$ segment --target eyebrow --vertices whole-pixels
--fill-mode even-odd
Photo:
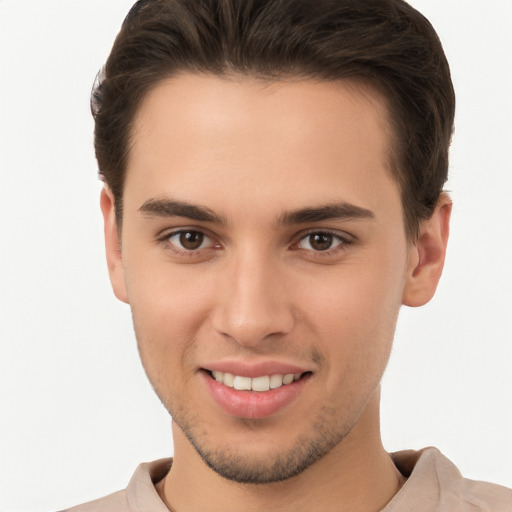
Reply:
[[[323,205],[316,207],[311,207],[303,208],[283,213],[278,219],[278,223],[284,225],[301,224],[313,222],[319,222],[327,220],[347,220],[374,219],[375,215],[372,211],[346,202],[340,202]]]
[[[170,217],[185,217],[195,221],[206,222],[210,222],[220,224],[226,224],[226,220],[208,208],[191,204],[186,202],[167,199],[159,199],[153,198],[144,202],[139,211],[149,216],[159,217],[163,218]]]
[[[311,207],[302,208],[283,213],[277,219],[277,225],[287,225],[311,223],[337,219],[344,220],[375,219],[375,215],[372,211],[346,202],[340,202]],[[227,224],[225,217],[219,215],[207,207],[195,205],[186,202],[168,199],[159,199],[153,198],[144,202],[139,211],[145,215],[164,218],[171,217],[182,217],[201,222],[209,222],[223,225]]]

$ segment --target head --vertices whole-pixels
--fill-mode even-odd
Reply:
[[[418,306],[431,299],[441,272],[446,244],[449,203],[441,193],[447,170],[447,152],[452,129],[454,103],[448,68],[439,42],[428,21],[402,1],[163,1],[138,2],[126,19],[93,96],[97,158],[106,186],[102,199],[110,275],[116,295],[131,306],[142,361],[153,386],[176,422],[176,454],[190,445],[217,474],[242,482],[272,482],[292,477],[355,446],[375,441],[378,418],[378,387],[389,356],[400,304]]]
[[[118,222],[122,220],[123,194],[127,163],[130,155],[133,121],[141,103],[151,89],[166,79],[184,72],[208,74],[219,76],[239,75],[270,80],[347,80],[372,87],[386,98],[388,111],[391,171],[401,190],[405,229],[410,239],[417,237],[419,222],[430,217],[447,179],[449,146],[453,129],[455,98],[448,65],[440,42],[429,21],[403,0],[284,1],[224,0],[216,1],[160,0],[154,1],[140,0],[132,8],[125,20],[104,69],[99,75],[92,96],[92,109],[95,120],[95,147],[101,175],[114,195]]]

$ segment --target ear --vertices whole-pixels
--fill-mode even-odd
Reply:
[[[448,195],[443,193],[440,198],[431,217],[421,223],[419,236],[416,242],[410,246],[406,279],[402,299],[402,304],[413,307],[422,306],[431,300],[435,292],[443,270],[449,234],[449,224],[452,207],[452,202]]]
[[[102,190],[100,198],[100,204],[104,220],[104,228],[105,244],[107,263],[111,283],[114,293],[119,300],[128,303],[123,264],[122,263],[122,256],[121,243],[116,220],[114,204],[114,198],[110,189],[106,185]]]

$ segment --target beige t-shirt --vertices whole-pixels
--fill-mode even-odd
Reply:
[[[512,512],[512,490],[495,484],[464,479],[456,467],[435,448],[427,448],[420,451],[403,451],[392,454],[393,461],[402,474],[408,478],[406,482],[382,512]],[[171,467],[172,459],[162,459],[149,463],[141,464],[135,472],[126,489],[97,500],[71,508],[66,512],[169,512],[157,493],[154,484],[162,479]]]

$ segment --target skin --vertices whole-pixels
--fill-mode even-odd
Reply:
[[[125,187],[122,227],[116,225],[111,193],[106,187],[102,194],[108,266],[116,297],[130,304],[143,365],[159,397],[173,416],[174,460],[170,474],[157,486],[163,500],[173,511],[331,510],[380,511],[404,483],[381,444],[379,425],[379,386],[390,352],[400,305],[420,306],[432,298],[443,267],[451,203],[443,194],[430,220],[423,222],[417,242],[406,238],[399,188],[390,171],[388,115],[385,99],[370,89],[345,82],[282,81],[270,83],[242,77],[223,78],[185,73],[162,83],[148,94],[135,119]],[[307,369],[309,378],[293,401],[268,418],[238,418],[219,408],[206,388],[204,368],[213,361],[252,363],[275,361]],[[291,213],[340,204],[358,212],[307,220]],[[199,207],[215,216],[206,220],[191,219],[188,210],[167,208],[169,200]],[[199,249],[184,249],[180,232],[204,237]],[[236,475],[265,483],[239,483]],[[311,234],[318,234],[325,245],[315,244]]]

